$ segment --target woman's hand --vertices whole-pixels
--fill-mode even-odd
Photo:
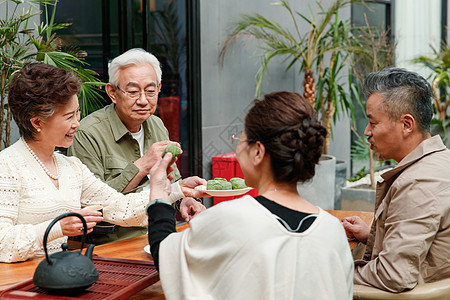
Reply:
[[[170,166],[173,162],[172,159],[172,155],[169,151],[165,156],[154,165],[150,171],[150,201],[157,199],[168,199],[169,195],[171,191],[170,176],[168,179],[168,175],[171,171]],[[179,181],[180,188],[185,196],[190,197],[197,198],[204,197],[209,195],[203,192],[194,189],[196,186],[208,184],[206,180],[197,176],[192,176]]]
[[[204,192],[193,189],[197,186],[202,185],[207,185],[207,181],[204,179],[197,176],[191,176],[193,177],[188,177],[180,181],[180,187],[184,195],[188,197],[198,198],[205,197],[210,197],[210,195],[209,195]]]
[[[64,218],[59,221],[62,231],[65,236],[75,236],[82,235],[86,229],[88,234],[92,232],[94,226],[99,222],[103,221],[102,213],[98,211],[90,210],[76,210],[72,212],[74,212],[79,214],[83,216],[87,224],[87,228],[84,228],[81,220],[77,217],[68,217]]]
[[[198,214],[203,211],[207,208],[202,204],[193,198],[189,197],[185,198],[184,197],[180,205],[180,209],[181,217],[187,222],[188,222]]]
[[[157,199],[167,199],[171,191],[171,184],[168,175],[171,171],[170,166],[172,159],[172,155],[169,151],[164,157],[164,158],[155,163],[155,165],[151,168],[150,173],[150,201]]]

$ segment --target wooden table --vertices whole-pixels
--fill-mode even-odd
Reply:
[[[337,210],[329,210],[331,211],[327,211],[340,220],[345,217],[352,216],[359,216],[364,222],[370,226],[371,226],[374,216],[374,212],[351,211]],[[358,244],[358,241],[349,241],[349,243],[351,250]]]
[[[110,257],[143,260],[152,260],[151,255],[145,253],[143,249],[148,243],[147,235],[143,235],[135,238],[115,242],[94,247],[94,254],[105,257]],[[35,257],[24,262],[12,263],[0,263],[0,290],[3,290],[15,284],[31,278],[37,266],[44,257]],[[160,281],[148,287],[135,295],[131,299],[135,300],[142,299],[165,299],[161,288]],[[364,221],[370,225],[373,219],[373,212],[341,211],[328,211],[339,219],[348,216],[360,216]],[[189,227],[188,223],[177,227],[177,231],[181,231]],[[349,242],[352,249],[358,242]]]
[[[151,255],[147,254],[143,249],[148,243],[148,238],[146,234],[141,236],[98,246],[94,247],[94,255],[109,257],[133,259],[140,260],[152,260]],[[35,257],[24,262],[10,263],[0,263],[0,290],[3,290],[13,285],[28,279],[31,279],[37,266],[45,257]],[[129,299],[165,299],[162,290],[160,282],[157,282],[138,293]],[[188,224],[185,224],[177,226],[177,231],[181,231],[189,227]]]

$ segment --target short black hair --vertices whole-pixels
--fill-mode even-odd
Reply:
[[[403,114],[408,113],[412,115],[417,122],[420,131],[425,134],[430,132],[430,126],[433,114],[432,98],[433,96],[431,87],[427,80],[418,74],[402,68],[390,67],[377,72],[370,73],[364,80],[363,91],[366,99],[374,93],[379,93],[382,97],[382,104],[381,108],[386,112],[391,120],[396,120]]]

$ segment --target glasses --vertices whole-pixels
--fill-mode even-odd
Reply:
[[[234,150],[236,151],[237,146],[238,144],[241,140],[241,138],[240,137],[242,132],[240,132],[233,134],[231,137],[231,142]]]
[[[122,90],[119,86],[116,86],[118,90],[119,90],[123,93],[128,97],[133,100],[137,100],[142,96],[140,95],[145,94],[146,99],[149,100],[153,98],[157,95],[158,91],[154,90],[138,91],[126,91]]]

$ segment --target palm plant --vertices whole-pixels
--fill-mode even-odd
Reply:
[[[26,64],[33,61],[40,61],[55,66],[74,71],[82,79],[82,86],[79,96],[82,114],[86,115],[89,110],[101,107],[100,85],[105,85],[97,79],[94,71],[84,68],[87,64],[82,60],[84,52],[72,50],[63,52],[63,42],[56,36],[55,31],[66,27],[71,24],[54,24],[57,0],[33,0],[26,3],[20,0],[7,0],[0,3],[1,8],[6,14],[4,19],[0,20],[0,57],[0,141],[7,148],[10,144],[11,122],[12,118],[7,101],[7,93],[10,76]],[[41,5],[44,7],[45,21],[31,29],[30,21],[35,16],[40,15],[39,9]],[[10,14],[10,4],[12,9]]]
[[[328,65],[325,65],[323,55],[316,64],[316,68],[318,76],[317,84],[315,109],[320,113],[322,124],[331,132],[332,126],[340,116],[340,112],[345,112],[355,119],[355,110],[350,95],[341,83],[343,83],[342,72],[346,67],[346,63],[349,56],[349,51],[358,51],[358,48],[352,46],[348,42],[351,36],[349,25],[347,22],[337,20],[339,15],[335,14],[335,21],[331,26],[327,34],[322,40],[330,43],[331,54]],[[324,154],[328,154],[329,144],[329,139],[325,140]],[[351,69],[348,70],[349,81],[351,78]],[[342,50],[342,45],[347,45],[346,51]]]
[[[441,48],[438,50],[432,47],[433,55],[432,57],[425,56],[421,56],[414,60],[414,62],[422,64],[431,69],[433,72],[430,77],[432,81],[432,88],[434,95],[434,106],[436,114],[432,122],[444,129],[450,125],[447,115],[447,110],[450,105],[450,48],[448,44],[442,42]]]
[[[309,100],[313,106],[316,98],[315,85],[315,81],[313,67],[317,62],[320,67],[323,63],[323,58],[326,53],[332,53],[332,57],[330,63],[330,68],[333,68],[333,64],[336,63],[335,59],[338,52],[344,51],[348,49],[346,44],[348,36],[348,30],[344,29],[344,31],[340,30],[347,26],[342,22],[337,22],[339,10],[353,1],[335,0],[326,11],[318,1],[317,3],[320,11],[317,12],[309,18],[299,12],[295,13],[309,24],[309,31],[303,37],[301,53],[302,59],[302,69],[304,72],[304,79],[303,83],[304,93],[304,97]],[[300,32],[291,9],[287,1],[281,1],[282,5],[288,9],[294,21],[295,26],[298,33]],[[317,20],[319,14],[322,18]],[[335,21],[332,25],[333,18]],[[292,60],[291,64],[295,63]]]
[[[351,0],[335,0],[328,9],[324,9],[321,4],[317,2],[318,10],[308,18],[298,11],[294,12],[287,0],[283,0],[271,4],[285,8],[288,12],[294,29],[294,33],[288,28],[259,14],[252,15],[248,14],[242,15],[239,21],[233,24],[233,31],[226,39],[220,53],[222,64],[226,55],[228,47],[241,37],[248,37],[256,39],[260,42],[261,56],[261,65],[256,75],[256,83],[255,92],[256,96],[260,96],[263,77],[271,60],[276,57],[285,57],[287,63],[286,72],[296,64],[304,74],[302,85],[304,97],[321,113],[323,125],[329,130],[331,129],[331,120],[336,120],[339,111],[348,111],[351,107],[351,102],[339,81],[339,73],[343,70],[348,51],[352,51],[353,46],[349,44],[351,33],[348,28],[348,23],[338,20],[338,13],[340,9],[353,1]],[[303,33],[299,26],[299,22],[306,22],[309,29]],[[323,153],[328,154],[329,138]],[[318,77],[318,88],[316,91],[316,73]],[[332,57],[326,60],[328,53]]]

